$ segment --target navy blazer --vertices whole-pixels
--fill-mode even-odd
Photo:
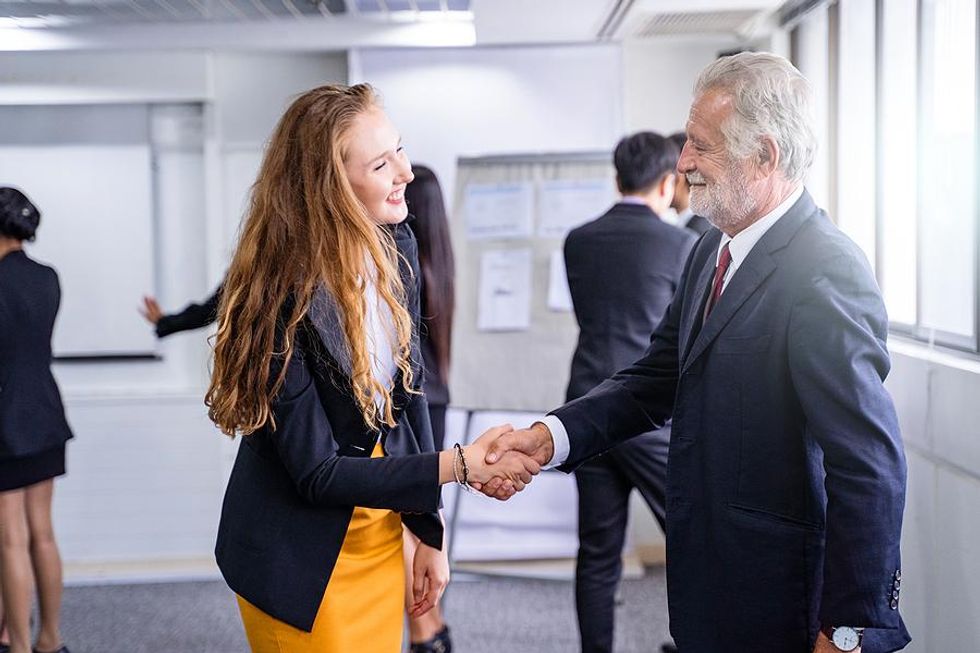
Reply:
[[[51,371],[52,351],[51,342],[54,324],[60,303],[60,284],[55,270],[32,260],[22,250],[15,250],[0,258],[0,458],[12,458],[38,454],[61,446],[73,436],[65,417],[62,399]]]
[[[864,653],[896,651],[911,641],[897,609],[901,575],[899,547],[906,483],[906,464],[894,406],[882,384],[891,366],[886,347],[887,319],[881,295],[862,251],[837,229],[806,193],[758,242],[735,273],[706,322],[702,318],[722,233],[713,229],[701,238],[686,266],[678,292],[644,356],[585,396],[553,412],[568,429],[571,449],[564,470],[674,416],[667,478],[667,572],[671,633],[683,653],[734,653],[754,651],[810,652],[820,625],[865,627]]]
[[[439,514],[438,454],[433,452],[432,431],[424,395],[404,392],[398,376],[394,393],[397,426],[380,434],[387,457],[369,458],[379,434],[368,429],[351,392],[351,380],[345,369],[342,341],[308,316],[297,330],[295,351],[287,367],[285,383],[271,407],[277,428],[265,427],[242,439],[224,499],[216,546],[216,559],[229,588],[266,613],[297,628],[310,631],[343,542],[355,506],[390,509],[402,513],[402,522],[427,545],[442,549],[443,527]],[[397,246],[403,257],[402,278],[409,292],[409,310],[417,330],[419,317],[417,252],[414,237],[405,224],[393,227]],[[412,357],[415,390],[421,388],[422,372],[416,337]],[[270,378],[276,378],[283,361],[274,359]]]
[[[600,217],[574,229],[568,234],[563,247],[569,288],[579,329],[579,335],[572,361],[566,401],[581,397],[615,372],[633,362],[649,346],[651,334],[664,315],[677,288],[684,265],[696,239],[691,232],[665,223],[646,205],[621,202],[616,204]]]

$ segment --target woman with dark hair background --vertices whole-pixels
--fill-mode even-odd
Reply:
[[[60,284],[55,270],[31,260],[23,250],[23,242],[34,240],[41,214],[21,191],[11,188],[0,188],[0,579],[8,640],[0,645],[1,653],[32,653],[30,624],[32,569],[40,606],[40,629],[33,653],[68,653],[62,643],[59,623],[62,591],[62,565],[50,518],[54,477],[65,474],[65,442],[72,437],[56,382],[51,372],[51,336],[60,301]]]
[[[414,180],[406,187],[405,196],[409,211],[415,218],[408,223],[418,242],[418,255],[422,278],[421,298],[422,324],[420,331],[420,345],[424,363],[424,391],[426,395],[436,452],[444,448],[446,411],[449,402],[448,379],[454,306],[454,261],[443,194],[437,177],[431,169],[422,165],[412,165]],[[449,633],[438,607],[423,615],[409,618],[411,653],[451,653],[452,647]],[[410,560],[419,541],[409,531],[404,529],[404,550],[406,562]],[[406,593],[406,607],[413,604],[410,578]]]

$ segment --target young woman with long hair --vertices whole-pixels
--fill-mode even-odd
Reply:
[[[425,368],[424,387],[436,450],[442,449],[444,444],[446,413],[450,398],[448,384],[452,328],[455,307],[454,262],[447,214],[441,186],[435,173],[426,166],[416,164],[411,167],[414,179],[406,188],[405,197],[409,212],[415,218],[408,223],[418,243],[418,256],[422,279],[420,307],[422,311],[421,322],[420,346]],[[452,653],[452,644],[448,628],[443,621],[440,609],[436,607],[424,615],[409,619],[410,653]],[[405,529],[405,561],[414,555],[417,539]],[[406,594],[406,606],[410,608],[413,594],[409,590]]]
[[[413,176],[398,135],[369,85],[323,86],[304,93],[285,111],[268,145],[220,302],[211,382],[206,399],[211,418],[227,435],[244,435],[225,495],[216,548],[217,561],[229,586],[236,594],[249,641],[254,653],[372,651],[397,653],[401,646],[404,584],[402,524],[421,540],[413,561],[413,615],[423,614],[436,605],[449,578],[439,506],[439,485],[455,480],[480,483],[492,477],[505,477],[516,492],[539,470],[527,457],[514,457],[489,468],[483,461],[490,442],[510,427],[493,428],[468,447],[436,453],[424,394],[418,336],[420,279],[415,238],[403,222],[408,215],[403,192]]]

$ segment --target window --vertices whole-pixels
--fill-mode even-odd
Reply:
[[[879,69],[878,127],[879,155],[878,177],[880,253],[878,259],[878,275],[892,322],[912,328],[917,324],[917,253],[916,238],[918,197],[917,190],[918,160],[917,115],[918,61],[916,48],[909,46],[917,41],[917,0],[892,0],[881,3],[880,25],[878,49]]]
[[[920,121],[919,216],[918,232],[919,254],[919,328],[936,333],[936,338],[955,344],[976,343],[976,148],[976,100],[977,0],[922,0],[920,21],[921,47]]]
[[[804,17],[793,32],[794,60],[813,85],[817,107],[817,128],[824,154],[816,163],[806,184],[815,198],[863,249],[875,267],[894,330],[933,343],[975,352],[980,351],[980,234],[978,139],[978,0],[841,0],[819,6]]]

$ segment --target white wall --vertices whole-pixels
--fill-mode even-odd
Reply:
[[[903,569],[901,609],[913,638],[909,653],[980,650],[980,592],[976,591],[980,574],[980,522],[977,518],[980,504],[980,376],[980,360],[939,353],[916,344],[893,340],[891,344],[893,368],[886,384],[896,402],[908,458],[909,480],[902,543]]]
[[[206,54],[202,51],[160,52],[74,52],[70,54],[55,52],[0,52],[0,70],[4,71],[0,83],[0,104],[37,104],[153,102],[173,102],[200,101],[208,96]]]
[[[364,50],[351,53],[351,82],[367,81],[381,90],[388,113],[402,133],[410,159],[434,168],[446,193],[451,193],[455,183],[455,166],[457,157],[500,154],[610,150],[622,133],[622,68],[619,48],[611,45],[581,45],[573,46],[406,50]]]
[[[347,55],[314,53],[310,54],[244,53],[216,53],[213,58],[213,138],[217,153],[207,161],[216,192],[212,197],[212,213],[221,215],[220,224],[209,223],[211,238],[217,245],[210,252],[208,275],[212,285],[217,285],[223,276],[233,250],[244,205],[243,201],[256,176],[265,144],[282,114],[295,97],[306,90],[327,83],[347,83]]]
[[[666,134],[684,130],[692,98],[693,86],[701,70],[715,59],[719,52],[736,47],[731,38],[685,39],[631,40],[623,44],[624,74],[624,102],[626,131],[651,130]]]

